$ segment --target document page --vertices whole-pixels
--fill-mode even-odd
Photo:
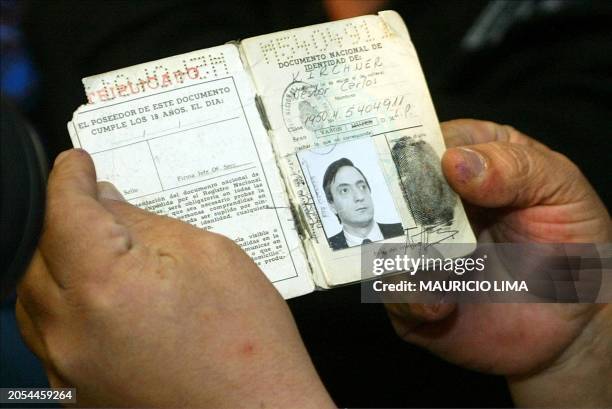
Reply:
[[[90,153],[94,161],[98,179],[112,182],[130,203],[147,210],[179,219],[205,229],[225,235],[241,246],[261,268],[286,299],[310,292],[314,287],[267,134],[257,110],[253,86],[244,69],[236,45],[229,44],[135,66],[83,79],[89,103],[77,109],[68,127],[74,146],[83,148]]]
[[[386,11],[382,13],[286,31],[247,39],[242,42],[242,50],[266,111],[273,143],[293,204],[297,207],[308,253],[318,286],[331,286],[361,279],[360,268],[361,253],[375,250],[368,244],[377,242],[422,243],[476,243],[460,200],[446,183],[441,171],[440,160],[445,148],[438,121],[416,53],[401,17],[396,12]],[[445,254],[450,257],[464,254]]]

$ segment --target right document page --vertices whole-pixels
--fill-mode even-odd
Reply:
[[[316,283],[323,288],[360,280],[362,252],[375,251],[379,247],[368,244],[387,242],[412,244],[453,243],[476,243],[460,200],[446,183],[440,167],[440,160],[445,148],[438,121],[414,47],[401,17],[396,12],[387,12],[250,38],[242,41],[242,50],[267,116],[272,143],[295,210]],[[464,254],[445,254],[454,258]]]

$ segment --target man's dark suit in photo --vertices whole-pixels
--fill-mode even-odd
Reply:
[[[404,234],[404,230],[401,224],[402,223],[390,224],[377,223],[384,238],[385,239],[401,236]],[[344,249],[349,247],[343,230],[337,234],[328,238],[329,246],[334,250]]]

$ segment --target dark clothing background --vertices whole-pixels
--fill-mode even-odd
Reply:
[[[562,2],[564,7],[554,13],[533,13],[513,23],[499,41],[471,50],[461,47],[462,40],[489,3],[484,1],[446,1],[391,2],[386,8],[399,11],[408,26],[420,58],[440,120],[471,117],[509,124],[568,156],[579,165],[609,207],[610,201],[610,121],[612,117],[612,2]],[[51,157],[71,145],[65,126],[75,108],[86,101],[80,78],[135,64],[221,44],[230,40],[326,21],[321,3],[263,0],[158,2],[142,1],[35,1],[30,4],[25,26],[31,51],[40,74],[39,105],[30,117],[44,137]],[[499,407],[513,405],[503,378],[479,374],[456,367],[400,340],[391,329],[382,305],[361,304],[358,284],[300,297],[289,302],[307,347],[322,378],[337,405],[367,407],[452,406],[478,406]]]

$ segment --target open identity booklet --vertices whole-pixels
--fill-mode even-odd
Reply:
[[[361,254],[376,251],[378,243],[476,243],[461,202],[444,180],[439,162],[445,147],[427,85],[406,26],[395,11],[386,12],[274,33],[125,68],[83,79],[88,102],[76,110],[68,127],[73,144],[92,154],[99,180],[111,181],[131,204],[159,214],[167,215],[231,238],[248,253],[286,299],[362,279]]]

